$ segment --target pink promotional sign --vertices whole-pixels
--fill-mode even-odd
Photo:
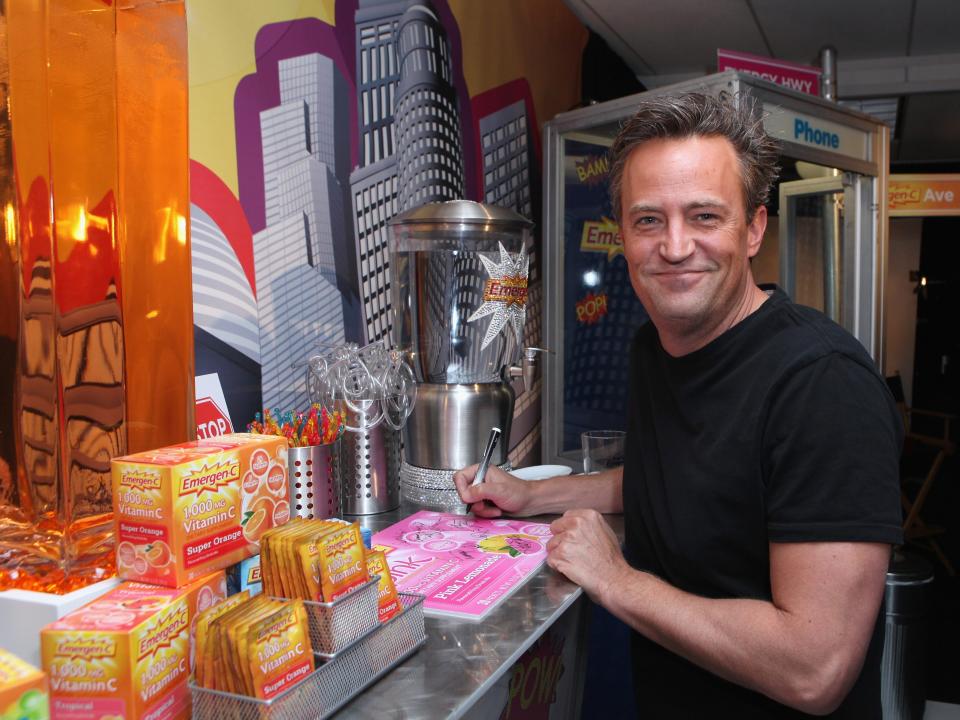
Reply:
[[[372,545],[385,552],[391,575],[399,591],[425,595],[424,610],[429,615],[452,616],[478,621],[524,582],[542,565],[546,557],[545,545],[551,536],[548,524],[524,519],[486,519],[426,511],[421,511],[373,535]]]
[[[753,75],[790,89],[816,96],[820,96],[820,84],[821,68],[803,65],[756,55],[728,50],[718,49],[717,54],[718,71],[735,70]]]

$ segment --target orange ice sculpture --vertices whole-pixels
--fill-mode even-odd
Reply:
[[[114,574],[110,459],[115,456],[193,437],[193,375],[188,196],[186,34],[183,2],[144,2],[130,0],[20,0],[0,5],[0,143],[0,387],[0,588],[18,587],[62,593]]]

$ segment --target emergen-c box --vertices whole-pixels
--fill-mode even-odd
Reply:
[[[287,439],[259,434],[235,433],[113,459],[112,474],[117,546],[117,568],[121,578],[175,587],[258,553],[260,535],[269,528],[286,523],[290,516],[289,487],[286,463]]]
[[[0,718],[14,720],[49,720],[47,681],[44,673],[11,653],[0,648]]]
[[[142,718],[153,720],[184,720],[190,716],[190,700],[187,682],[190,671],[191,626],[198,613],[225,600],[226,585],[224,571],[219,571],[178,589],[135,583],[126,583],[49,625],[41,631],[41,649],[44,669],[49,676],[51,717],[61,720],[136,720]]]

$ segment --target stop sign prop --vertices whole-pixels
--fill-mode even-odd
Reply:
[[[226,412],[210,397],[197,398],[196,408],[197,437],[201,439],[209,438],[233,432],[232,424]]]

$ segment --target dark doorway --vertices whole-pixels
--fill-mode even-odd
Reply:
[[[960,411],[960,324],[960,217],[924,218],[922,229],[920,268],[917,289],[918,296],[913,395],[912,407],[954,414]],[[926,682],[928,698],[950,703],[960,703],[960,687],[956,682],[956,669],[960,664],[960,577],[947,575],[943,564],[931,553],[927,556],[935,568],[936,576],[930,592]],[[933,531],[944,553],[955,568],[960,567],[960,457],[955,453],[946,459],[924,505],[923,516]],[[943,434],[943,420],[916,415],[911,422],[911,431],[926,434]],[[953,443],[958,439],[958,424],[954,420],[950,425]],[[928,458],[914,474],[922,477],[931,462]],[[910,548],[924,552],[921,543]]]
[[[920,267],[921,279],[918,283],[918,301],[913,393],[913,406],[946,412],[956,413],[960,408],[960,325],[957,318],[960,311],[960,217],[924,218],[922,233]]]

